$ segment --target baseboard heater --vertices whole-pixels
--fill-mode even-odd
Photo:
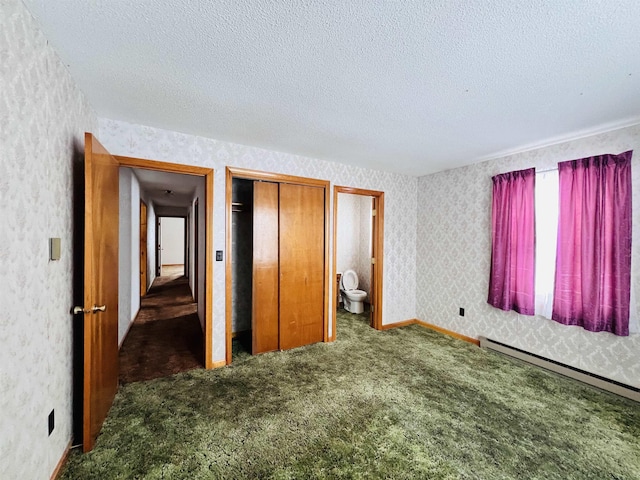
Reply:
[[[632,386],[594,374],[585,371],[520,349],[484,337],[480,337],[480,347],[490,349],[549,370],[596,387],[636,401],[640,403],[640,388]]]

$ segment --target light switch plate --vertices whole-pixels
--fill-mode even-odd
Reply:
[[[59,260],[61,255],[61,239],[59,238],[50,238],[50,260],[55,261],[55,260]]]

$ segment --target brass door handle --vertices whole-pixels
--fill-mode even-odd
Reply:
[[[89,310],[85,310],[82,306],[74,306],[72,310],[73,315],[74,314],[85,313],[90,313]]]
[[[98,313],[99,311],[101,312],[105,312],[106,310],[106,305],[99,306],[95,305],[94,305],[91,310],[94,314]]]

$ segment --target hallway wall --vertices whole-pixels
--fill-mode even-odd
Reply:
[[[119,215],[119,242],[118,311],[118,341],[120,346],[140,307],[140,271],[139,267],[140,257],[140,187],[138,179],[130,168],[120,168]]]

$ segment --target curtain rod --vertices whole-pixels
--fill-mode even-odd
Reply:
[[[558,171],[558,167],[554,167],[556,168],[552,168],[541,170],[537,170],[536,168],[536,173],[545,173],[553,171]]]

